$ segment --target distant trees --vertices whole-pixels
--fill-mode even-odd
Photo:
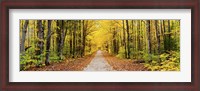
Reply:
[[[118,40],[119,38],[121,42],[116,42],[119,43],[114,45],[112,44],[106,46],[111,46],[115,47],[115,45],[119,45],[124,48],[124,57],[129,59],[134,57],[136,53],[140,52],[140,55],[143,51],[143,53],[154,54],[158,54],[163,53],[163,52],[172,50],[172,49],[176,51],[174,48],[176,48],[177,49],[179,41],[178,42],[180,35],[177,35],[177,32],[180,33],[180,26],[177,24],[181,21],[177,20],[123,20],[119,21],[115,20],[116,21],[109,21],[115,24],[109,25],[116,28],[111,28],[113,29],[108,31],[113,31],[112,36],[118,37]],[[113,37],[113,40],[117,39]],[[114,26],[113,26],[112,25],[116,25]],[[121,32],[118,31],[123,31]]]
[[[120,58],[135,59],[139,61],[140,62],[144,62],[150,65],[155,65],[153,66],[146,66],[149,67],[153,70],[161,69],[166,70],[170,70],[174,67],[178,70],[180,65],[177,65],[172,67],[166,67],[166,65],[171,65],[180,64],[180,54],[179,56],[180,50],[180,21],[178,20],[111,20],[103,23],[107,23],[107,27],[104,27],[107,32],[108,35],[111,34],[110,36],[114,36],[106,40],[104,44],[104,49]],[[116,38],[118,41],[122,41],[120,42],[116,42]],[[112,40],[114,42],[108,42]],[[116,45],[117,47],[119,49],[116,49]],[[109,32],[112,31],[114,32]],[[156,67],[158,68],[153,68]]]

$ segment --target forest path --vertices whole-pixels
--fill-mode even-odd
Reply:
[[[112,67],[111,67],[105,59],[102,54],[102,51],[99,50],[99,52],[98,50],[94,58],[91,62],[92,63],[88,64],[89,65],[85,68],[84,69],[83,71],[113,71]]]

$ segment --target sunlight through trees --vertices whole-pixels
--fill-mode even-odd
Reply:
[[[180,70],[180,20],[20,20],[20,70],[26,70],[33,66],[40,67],[47,66],[54,62],[61,62],[64,60],[70,59],[83,58],[87,55],[90,55],[94,53],[98,50],[101,50],[116,57],[120,59],[128,59],[133,61],[133,63],[144,63],[144,66],[149,70],[155,71],[156,70],[160,70],[164,71],[169,70],[175,71]]]

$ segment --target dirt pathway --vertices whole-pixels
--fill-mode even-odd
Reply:
[[[111,67],[105,59],[102,54],[102,51],[98,50],[100,51],[97,51],[97,53],[94,58],[89,65],[85,68],[84,69],[83,71],[113,71],[112,67]]]

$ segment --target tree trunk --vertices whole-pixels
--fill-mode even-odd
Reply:
[[[155,20],[155,25],[156,29],[155,27],[156,31],[156,36],[158,44],[158,49],[159,61],[158,63],[160,64],[161,63],[160,54],[160,35],[159,31],[158,20]]]
[[[130,37],[129,31],[129,27],[128,20],[126,20],[126,24],[127,32],[127,50],[128,48],[127,58],[130,59],[130,46],[129,45],[130,39],[129,35]]]
[[[56,32],[57,34],[56,40],[57,46],[57,55],[60,59],[61,53],[61,49],[60,51],[61,45],[61,33],[60,20],[57,20],[56,24],[57,26]]]
[[[62,60],[63,59],[62,56],[63,56],[62,52],[63,54],[63,48],[66,35],[66,34],[64,30],[64,20],[61,20],[61,39],[60,50],[59,48],[60,52],[60,56]]]
[[[82,45],[82,58],[85,54],[85,49],[86,37],[86,33],[87,29],[86,31],[88,25],[87,25],[89,23],[86,23],[86,25],[85,24],[85,20],[83,20],[83,33],[82,31],[83,35],[82,33],[83,40]]]
[[[124,20],[122,20],[123,24],[123,35],[124,39],[123,37],[123,43],[125,50],[125,58],[127,58],[126,43],[126,39],[125,28]]]
[[[113,35],[113,48],[114,54],[117,54],[117,45],[116,36],[116,32],[114,28]]]
[[[25,23],[22,30],[22,36],[21,47],[20,45],[21,49],[20,47],[20,53],[23,53],[25,50],[25,44],[24,46],[25,42],[27,29],[29,22],[29,20],[25,20]],[[21,22],[22,22],[22,21],[21,20]]]
[[[79,30],[78,37],[79,37],[78,40],[78,49],[77,47],[79,54],[79,56],[82,57],[82,38],[81,33],[82,35],[81,31],[82,33],[82,27],[81,29],[82,23],[81,25],[81,20],[78,20],[78,32]]]
[[[141,23],[140,25],[140,20],[138,20],[138,28],[137,26],[138,30],[137,28],[138,32],[138,37],[137,35],[138,43],[138,51],[141,51],[141,49],[140,46],[141,48],[140,37],[141,35],[140,34],[141,26],[140,28]]]
[[[65,41],[67,34],[67,33],[69,26],[69,21],[67,20],[65,25],[67,26],[65,28],[67,29],[64,31],[64,35],[63,44],[64,42],[63,47],[65,43],[66,45]],[[66,53],[67,55],[67,50]]]
[[[46,44],[46,56],[45,65],[49,65],[50,64],[49,62],[50,48],[51,43],[50,45],[51,39],[51,20],[48,20],[48,28],[47,37],[46,41],[47,39]]]
[[[76,44],[75,46],[76,42],[76,28],[77,30],[76,26],[77,24],[76,23],[78,22],[74,21],[74,25],[73,38],[73,54],[72,58],[75,58],[76,52]]]
[[[70,57],[74,56],[71,54],[73,54],[73,50],[72,46],[73,44],[72,40],[73,34],[73,25],[72,27],[73,23],[74,22],[70,21],[71,30],[69,31],[70,33],[70,42],[69,40],[70,44]]]
[[[135,47],[134,43],[135,39],[134,34],[134,22],[133,24],[134,21],[132,19],[132,28],[133,36],[132,40],[133,46],[133,51],[135,51]]]
[[[168,34],[169,32],[168,37],[168,49],[170,52],[171,48],[171,33],[170,24],[170,20],[168,20]]]
[[[57,32],[56,30],[57,34],[57,53],[59,54],[57,54],[60,58],[61,60],[62,58],[62,51],[64,43],[65,34],[64,29],[64,21],[62,20],[57,20]]]
[[[147,43],[148,47],[147,45],[148,49],[148,53],[150,56],[151,52],[151,44],[150,31],[150,20],[147,20],[146,23],[146,27],[147,33],[146,31],[147,35],[147,41],[148,41]],[[150,61],[151,59],[151,57],[149,56]]]
[[[35,51],[36,51],[36,55],[41,55],[43,52],[44,45],[43,47],[44,43],[44,30],[42,24],[42,20],[38,20],[37,23],[37,27],[38,29],[37,34],[38,40],[37,47]],[[40,60],[41,60],[42,57],[37,58]]]
[[[165,24],[166,26],[164,19],[163,21],[163,36],[164,34],[163,38],[164,42],[164,47],[165,51],[168,50],[167,42],[166,37],[166,28]]]

